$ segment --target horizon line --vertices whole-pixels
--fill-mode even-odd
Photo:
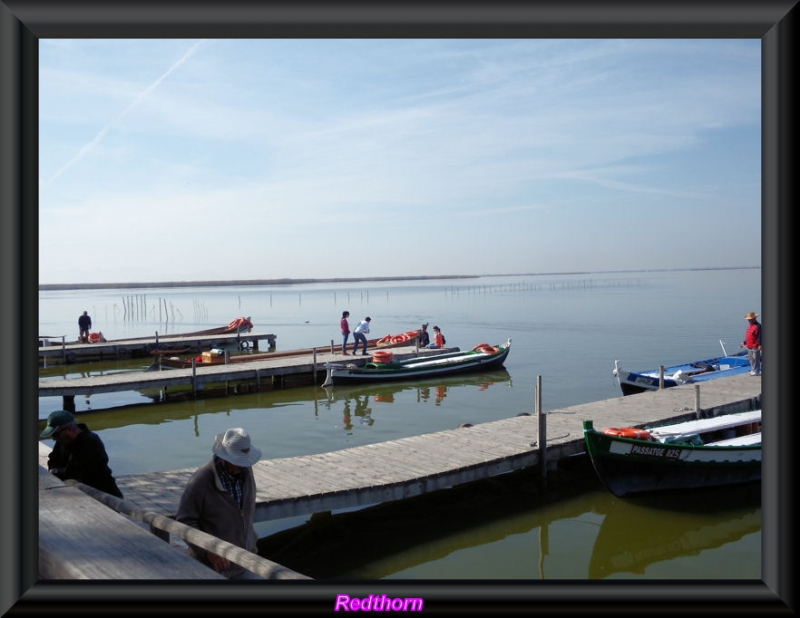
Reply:
[[[487,277],[533,276],[628,273],[718,270],[758,269],[762,266],[731,266],[723,267],[672,268],[583,271],[540,272],[472,275],[398,276],[391,277],[323,278],[283,278],[273,279],[182,281],[142,282],[39,284],[39,291],[50,290],[100,289],[131,288],[201,287],[218,286],[282,285],[317,283],[396,281],[468,279]]]

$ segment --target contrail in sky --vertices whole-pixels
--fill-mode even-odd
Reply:
[[[95,137],[88,143],[82,147],[76,155],[63,166],[49,179],[43,184],[47,186],[75,164],[82,159],[84,155],[101,142],[112,126],[122,118],[130,111],[140,103],[159,86],[161,82],[190,58],[205,40],[201,40],[196,43],[177,61],[162,75],[135,97],[131,104],[122,111],[118,115],[114,120],[101,129]]]

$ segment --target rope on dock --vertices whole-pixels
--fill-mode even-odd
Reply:
[[[64,482],[79,489],[91,497],[118,512],[149,525],[153,528],[175,535],[184,541],[221,556],[238,565],[266,579],[312,579],[239,547],[204,532],[181,523],[169,517],[139,508],[128,501],[116,497],[74,480],[69,479]]]

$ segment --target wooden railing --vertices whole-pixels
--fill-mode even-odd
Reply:
[[[76,487],[91,497],[118,512],[129,517],[147,524],[155,535],[168,542],[170,533],[186,542],[221,556],[238,565],[266,579],[312,579],[239,547],[204,532],[181,523],[169,517],[139,508],[129,502],[73,480],[66,480],[66,484]]]

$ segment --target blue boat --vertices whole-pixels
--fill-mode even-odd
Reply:
[[[733,355],[727,355],[723,344],[723,356],[669,366],[663,368],[663,389],[684,384],[699,383],[718,378],[744,374],[750,372],[751,368],[746,350],[741,351]],[[658,390],[662,375],[661,367],[645,371],[629,371],[622,369],[619,361],[615,359],[615,367],[613,372],[617,379],[624,396],[644,392],[650,390]]]

